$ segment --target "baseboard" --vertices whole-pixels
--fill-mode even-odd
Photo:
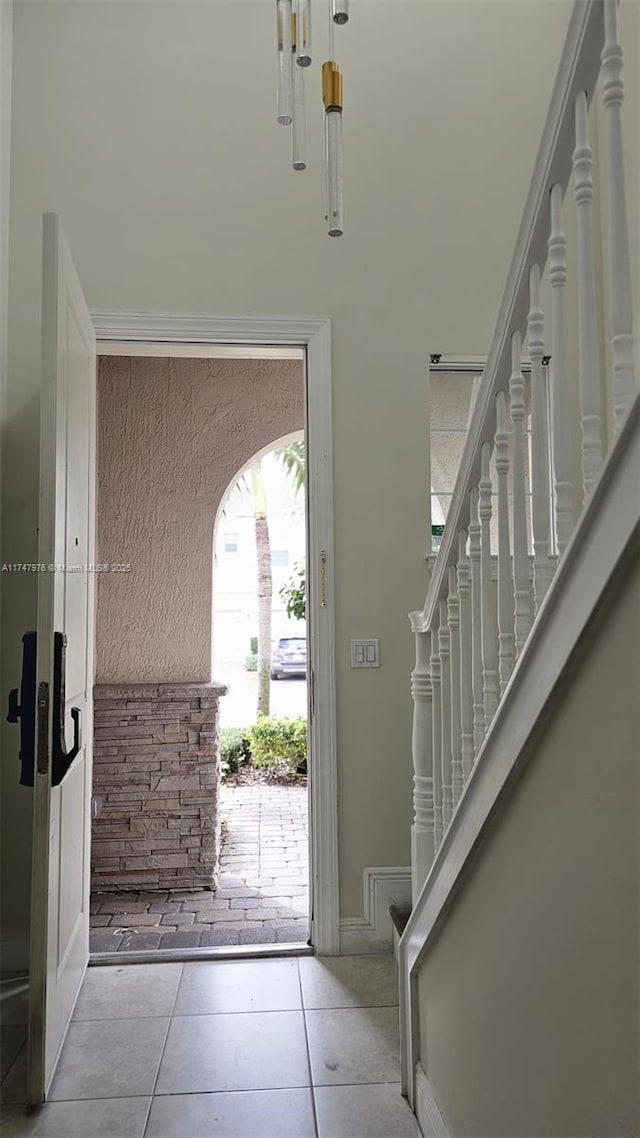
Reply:
[[[28,972],[29,966],[29,937],[10,934],[3,934],[0,938],[0,965],[2,974],[9,972]]]
[[[392,949],[391,942],[379,938],[374,927],[363,918],[345,918],[340,921],[340,955],[358,955],[391,953]]]
[[[340,955],[391,953],[393,946],[393,929],[388,907],[393,903],[402,904],[411,903],[411,867],[368,867],[363,870],[363,917],[345,918],[340,921]]]
[[[424,1138],[449,1138],[449,1134],[433,1094],[432,1088],[420,1062],[417,1062],[415,1073],[415,1112],[420,1129]]]

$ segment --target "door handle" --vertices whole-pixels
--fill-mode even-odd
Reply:
[[[36,702],[36,631],[27,631],[22,638],[23,650],[21,684],[20,689],[15,688],[10,691],[7,721],[11,723],[20,723],[20,742],[19,759],[21,767],[19,784],[32,787],[34,782]]]
[[[66,709],[65,703],[66,635],[60,632],[54,632],[53,706],[52,767],[52,786],[58,786],[62,781],[82,746],[81,731],[81,713],[79,708],[71,707],[70,712],[73,723],[73,745],[66,751],[65,725]]]

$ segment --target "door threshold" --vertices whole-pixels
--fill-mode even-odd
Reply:
[[[276,958],[315,955],[315,949],[307,943],[295,943],[283,945],[246,945],[220,946],[197,948],[144,950],[127,952],[92,953],[88,962],[89,967],[117,965],[144,964],[167,962],[191,962],[215,960]]]

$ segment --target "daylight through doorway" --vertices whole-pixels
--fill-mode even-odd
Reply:
[[[221,704],[220,723],[222,841],[220,859],[219,894],[229,898],[229,920],[219,920],[213,935],[219,945],[305,943],[309,936],[309,898],[307,762],[306,491],[306,451],[303,431],[276,441],[271,449],[255,456],[229,491],[218,518],[214,564],[213,674],[229,684],[229,692]]]
[[[307,774],[307,641],[306,632],[307,502],[304,353],[288,350],[283,359],[163,357],[101,357],[98,380],[98,536],[100,561],[115,561],[114,543],[130,542],[130,574],[100,579],[97,610],[95,762],[93,792],[91,952],[125,953],[238,946],[306,944],[310,936]]]

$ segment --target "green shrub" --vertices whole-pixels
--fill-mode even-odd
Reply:
[[[267,767],[284,764],[294,772],[306,772],[307,748],[307,724],[305,718],[291,719],[267,717],[260,717],[255,725],[250,727],[247,732],[254,761],[257,767]]]
[[[287,615],[291,618],[299,620],[304,620],[306,616],[306,562],[296,564],[290,577],[279,591],[280,596],[285,603]]]
[[[258,636],[251,636],[250,641],[250,650],[251,654],[257,656],[258,652]]]
[[[245,663],[245,667],[248,672],[257,672],[257,654],[252,653],[246,657]]]
[[[223,774],[235,773],[241,765],[247,762],[251,756],[251,749],[249,740],[245,731],[239,728],[223,728],[220,733],[220,748],[221,768]]]

